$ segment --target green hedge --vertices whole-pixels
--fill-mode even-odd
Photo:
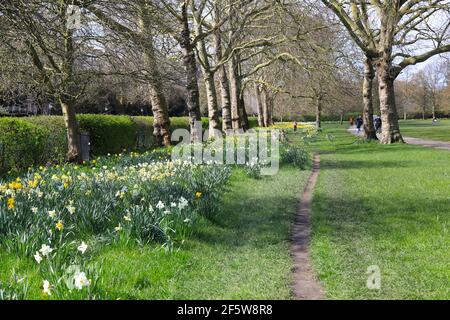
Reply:
[[[5,172],[12,169],[21,170],[34,165],[56,164],[64,162],[67,149],[66,131],[63,118],[59,116],[40,116],[36,117],[16,118],[0,117],[0,172]],[[90,138],[92,155],[97,156],[120,153],[125,151],[147,150],[154,147],[153,130],[153,117],[134,117],[126,116],[81,114],[77,116],[81,132],[89,132]],[[185,117],[171,118],[171,131],[181,127],[189,130],[189,119]],[[257,118],[250,118],[250,127],[257,127]],[[202,118],[203,129],[208,128],[208,118]]]
[[[0,170],[5,171],[14,168],[25,168],[40,163],[41,157],[44,151],[44,147],[47,136],[47,132],[44,128],[22,120],[10,118],[2,118],[0,121]]]
[[[136,149],[136,134],[138,127],[131,117],[127,116],[99,115],[78,115],[78,120],[81,131],[88,132],[90,136],[92,154],[96,156],[110,153],[115,154],[120,153],[124,150],[131,151]]]

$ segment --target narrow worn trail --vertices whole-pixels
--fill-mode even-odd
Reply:
[[[296,220],[293,227],[291,251],[293,256],[294,263],[293,278],[293,292],[296,299],[303,300],[315,300],[322,299],[324,292],[315,276],[310,259],[310,252],[309,247],[310,243],[311,227],[310,219],[311,213],[311,205],[314,188],[316,184],[320,168],[320,155],[315,153],[313,163],[313,170],[311,175],[302,194]]]

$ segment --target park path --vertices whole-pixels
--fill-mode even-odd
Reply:
[[[311,213],[311,205],[314,188],[316,184],[320,168],[320,155],[315,153],[313,163],[313,169],[301,197],[297,216],[293,227],[291,251],[293,256],[294,263],[293,278],[293,292],[296,299],[303,300],[318,300],[323,298],[323,289],[316,278],[311,264],[309,247],[310,243],[311,227],[310,219]]]
[[[424,139],[418,138],[407,137],[403,136],[404,141],[408,144],[421,146],[425,147],[429,147],[437,149],[446,150],[450,151],[450,142],[431,140]],[[362,136],[363,135],[363,131],[359,132],[358,134],[357,129],[353,128],[349,128],[348,131],[353,134],[358,136]]]
[[[439,141],[422,139],[418,138],[406,137],[404,137],[405,142],[409,144],[416,145],[420,145],[420,146],[436,148],[436,149],[449,150],[450,152],[450,142]]]

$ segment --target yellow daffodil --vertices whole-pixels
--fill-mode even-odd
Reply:
[[[56,224],[56,228],[59,232],[60,231],[63,229],[63,223],[60,219]]]
[[[13,198],[9,198],[7,201],[7,205],[8,209],[14,209],[15,205],[15,199]]]
[[[202,193],[200,192],[196,192],[195,197],[198,199],[200,199],[202,195]]]

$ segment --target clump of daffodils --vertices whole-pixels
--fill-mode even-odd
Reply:
[[[25,175],[6,181],[0,181],[0,248],[4,245],[9,245],[8,249],[19,254],[24,254],[36,263],[42,275],[42,291],[45,295],[61,297],[65,294],[70,298],[70,290],[64,292],[63,286],[66,268],[72,265],[81,265],[84,272],[79,272],[74,275],[73,282],[76,290],[87,294],[95,291],[95,282],[87,277],[96,273],[88,269],[90,257],[94,251],[88,244],[102,238],[101,244],[117,241],[135,241],[140,244],[155,242],[167,247],[184,240],[191,235],[198,216],[214,212],[213,206],[217,204],[221,191],[230,175],[230,168],[224,165],[211,163],[200,165],[180,160],[172,161],[162,154],[149,152],[141,155],[134,153],[130,155],[125,154],[100,158],[80,166],[67,165],[30,169]],[[90,290],[82,290],[88,286]]]

